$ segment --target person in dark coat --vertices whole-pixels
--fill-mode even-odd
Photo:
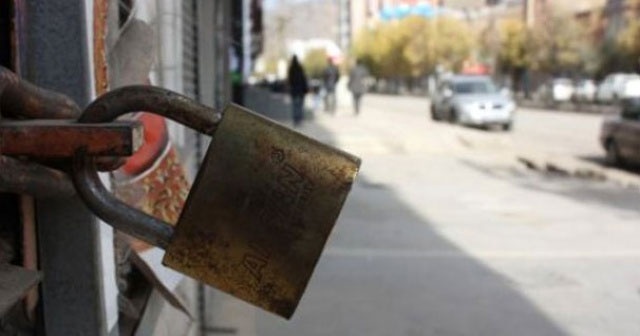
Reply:
[[[308,84],[305,72],[298,60],[297,56],[293,56],[288,71],[288,80],[289,88],[292,100],[292,104],[293,120],[294,126],[298,126],[302,122],[304,114],[303,108],[304,106],[304,98],[308,90]]]

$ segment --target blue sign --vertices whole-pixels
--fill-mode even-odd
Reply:
[[[446,12],[447,12],[447,9],[442,8],[432,5],[428,3],[420,3],[413,6],[406,5],[392,6],[388,6],[382,9],[380,13],[380,17],[382,21],[389,21],[401,19],[411,15],[419,16],[429,18],[433,18]]]

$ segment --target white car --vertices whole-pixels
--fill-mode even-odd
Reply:
[[[548,105],[551,105],[564,102],[567,102],[571,100],[574,93],[574,89],[573,84],[571,80],[567,78],[555,78],[547,82],[540,87],[537,93],[538,99]]]
[[[586,80],[581,80],[576,83],[573,94],[572,100],[576,102],[591,102],[595,99],[595,95],[597,90],[597,87],[594,81],[589,79],[584,79]]]
[[[505,130],[510,130],[516,107],[515,103],[508,94],[500,92],[489,77],[483,76],[456,75],[444,80],[439,86],[431,100],[431,116],[433,120],[447,120],[456,123],[479,126],[500,125]]]
[[[599,86],[596,95],[596,101],[602,103],[609,103],[618,101],[624,99],[640,97],[640,75],[632,74],[617,73],[608,75]]]

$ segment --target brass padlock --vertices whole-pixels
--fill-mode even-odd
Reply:
[[[107,122],[125,113],[142,110],[160,114],[212,136],[212,141],[174,232],[170,225],[142,213],[118,201],[104,189],[98,178],[92,158],[78,154],[74,160],[74,182],[79,194],[96,214],[115,227],[167,250],[163,260],[165,265],[283,317],[289,318],[297,306],[358,171],[360,160],[351,155],[318,142],[238,106],[230,104],[220,116],[210,109],[179,95],[159,88],[137,86],[115,90],[100,98],[86,109],[80,122]]]

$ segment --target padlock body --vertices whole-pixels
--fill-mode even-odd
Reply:
[[[190,193],[163,261],[165,265],[274,313],[289,318],[293,313],[302,295],[351,187],[360,165],[358,158],[325,145],[235,105],[229,105],[213,138]]]

